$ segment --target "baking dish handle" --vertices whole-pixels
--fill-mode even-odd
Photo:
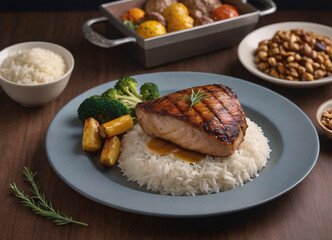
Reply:
[[[96,45],[101,47],[108,48],[109,48],[121,45],[130,42],[136,42],[136,39],[132,37],[128,37],[117,39],[112,40],[105,37],[99,34],[92,29],[92,25],[98,23],[106,21],[108,21],[109,20],[105,17],[101,17],[97,18],[91,19],[83,23],[82,30],[84,35],[87,40]]]
[[[274,13],[277,9],[276,4],[272,1],[274,0],[257,0],[253,1],[249,1],[251,4],[255,5],[254,2],[260,3],[258,4],[264,7],[261,9],[260,10],[260,16],[268,15],[269,14]]]

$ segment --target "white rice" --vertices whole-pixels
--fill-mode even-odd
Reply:
[[[1,66],[0,73],[2,77],[8,80],[16,83],[27,84],[32,84],[45,83],[53,81],[59,78],[65,74],[67,70],[67,67],[63,58],[63,57],[57,54],[50,50],[41,48],[33,48],[19,51],[7,57],[3,62]]]
[[[162,194],[179,195],[194,195],[216,193],[238,187],[258,176],[258,172],[266,165],[271,151],[268,144],[268,140],[264,135],[261,128],[247,118],[248,128],[243,142],[238,150],[228,157],[216,157],[208,156],[203,160],[199,162],[191,163],[178,159],[172,155],[164,156],[160,156],[147,149],[146,142],[152,138],[145,134],[138,124],[130,131],[126,134],[122,140],[121,154],[119,158],[119,167],[125,176],[130,180],[138,183],[140,187],[144,186],[148,189]]]

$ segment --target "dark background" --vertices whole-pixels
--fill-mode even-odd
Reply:
[[[23,11],[64,11],[87,10],[97,10],[99,5],[103,3],[111,2],[113,0],[48,0],[50,1],[44,0],[0,0],[0,12]],[[272,0],[277,4],[278,10],[332,10],[332,0]],[[254,0],[248,0],[248,2],[252,2]]]

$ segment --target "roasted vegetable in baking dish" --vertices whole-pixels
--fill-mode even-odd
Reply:
[[[139,35],[143,38],[145,39],[162,35],[167,33],[165,27],[159,22],[154,20],[150,20],[144,22],[137,27],[136,32]]]
[[[149,13],[156,12],[161,13],[169,6],[177,2],[177,0],[147,0],[145,5],[145,9],[146,13],[151,14]]]
[[[213,10],[213,11],[211,14],[212,19],[215,21],[224,20],[230,18],[239,16],[239,14],[235,7],[234,7],[230,5],[225,4],[221,6]]]
[[[181,0],[179,1],[186,5],[190,12],[192,10],[197,10],[201,11],[204,16],[209,16],[210,12],[222,5],[220,1],[218,0]]]
[[[192,18],[188,15],[179,15],[176,17],[174,17],[168,22],[167,27],[168,32],[171,32],[178,31],[186,29],[191,28],[194,26],[194,19]]]
[[[193,27],[194,21],[194,19],[189,16],[189,12],[187,8],[184,4],[180,3],[175,3],[168,7],[164,10],[163,15],[167,22],[167,30],[168,32],[172,32],[181,30]]]
[[[136,9],[137,13],[131,8],[121,18],[125,25],[133,30],[144,39],[159,36],[171,32],[183,30],[197,26],[211,23],[229,18],[238,16],[239,14],[236,8],[230,5],[224,4],[218,0],[179,0],[179,2],[176,0],[148,0],[145,5],[143,10],[141,9]],[[144,17],[142,17],[144,10],[145,12]]]
[[[121,20],[124,21],[129,21],[135,24],[138,24],[144,21],[145,13],[145,11],[139,8],[131,8],[122,16]]]
[[[184,4],[180,3],[175,3],[166,8],[162,13],[165,18],[168,22],[173,18],[179,17],[181,15],[189,15],[189,13],[188,9]]]

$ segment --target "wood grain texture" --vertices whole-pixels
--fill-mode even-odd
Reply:
[[[0,49],[19,42],[37,40],[53,42],[68,48],[75,57],[75,68],[70,81],[64,92],[55,100],[43,107],[37,108],[26,108],[14,102],[0,89],[1,112],[0,117],[0,163],[0,186],[2,203],[0,209],[0,239],[38,239],[169,239],[269,239],[273,240],[284,239],[331,239],[332,206],[331,202],[332,196],[332,142],[327,140],[315,121],[315,111],[319,104],[332,97],[332,85],[309,89],[289,89],[269,84],[250,74],[240,63],[237,56],[237,46],[150,69],[146,69],[119,48],[105,49],[94,46],[85,40],[81,32],[82,23],[86,20],[101,15],[97,12],[76,12],[44,13],[0,13],[1,42]],[[314,123],[319,134],[321,150],[316,166],[306,179],[292,190],[275,200],[256,208],[228,215],[205,218],[179,219],[153,217],[124,212],[104,206],[83,197],[68,186],[55,174],[48,162],[45,151],[45,139],[48,126],[55,115],[66,103],[79,94],[97,85],[117,79],[122,76],[162,71],[200,71],[228,75],[244,79],[264,86],[275,91],[288,98],[300,107]],[[9,194],[9,184],[15,182],[28,193],[27,185],[23,182],[22,171],[24,166],[29,166],[38,172],[38,179],[48,199],[52,200],[54,207],[77,219],[88,223],[89,227],[70,225],[59,227],[44,219],[31,213],[31,211],[20,204],[18,200]],[[310,21],[332,26],[331,11],[280,11],[274,14],[262,17],[256,27],[283,21]],[[100,31],[107,31],[101,26],[97,26]]]

